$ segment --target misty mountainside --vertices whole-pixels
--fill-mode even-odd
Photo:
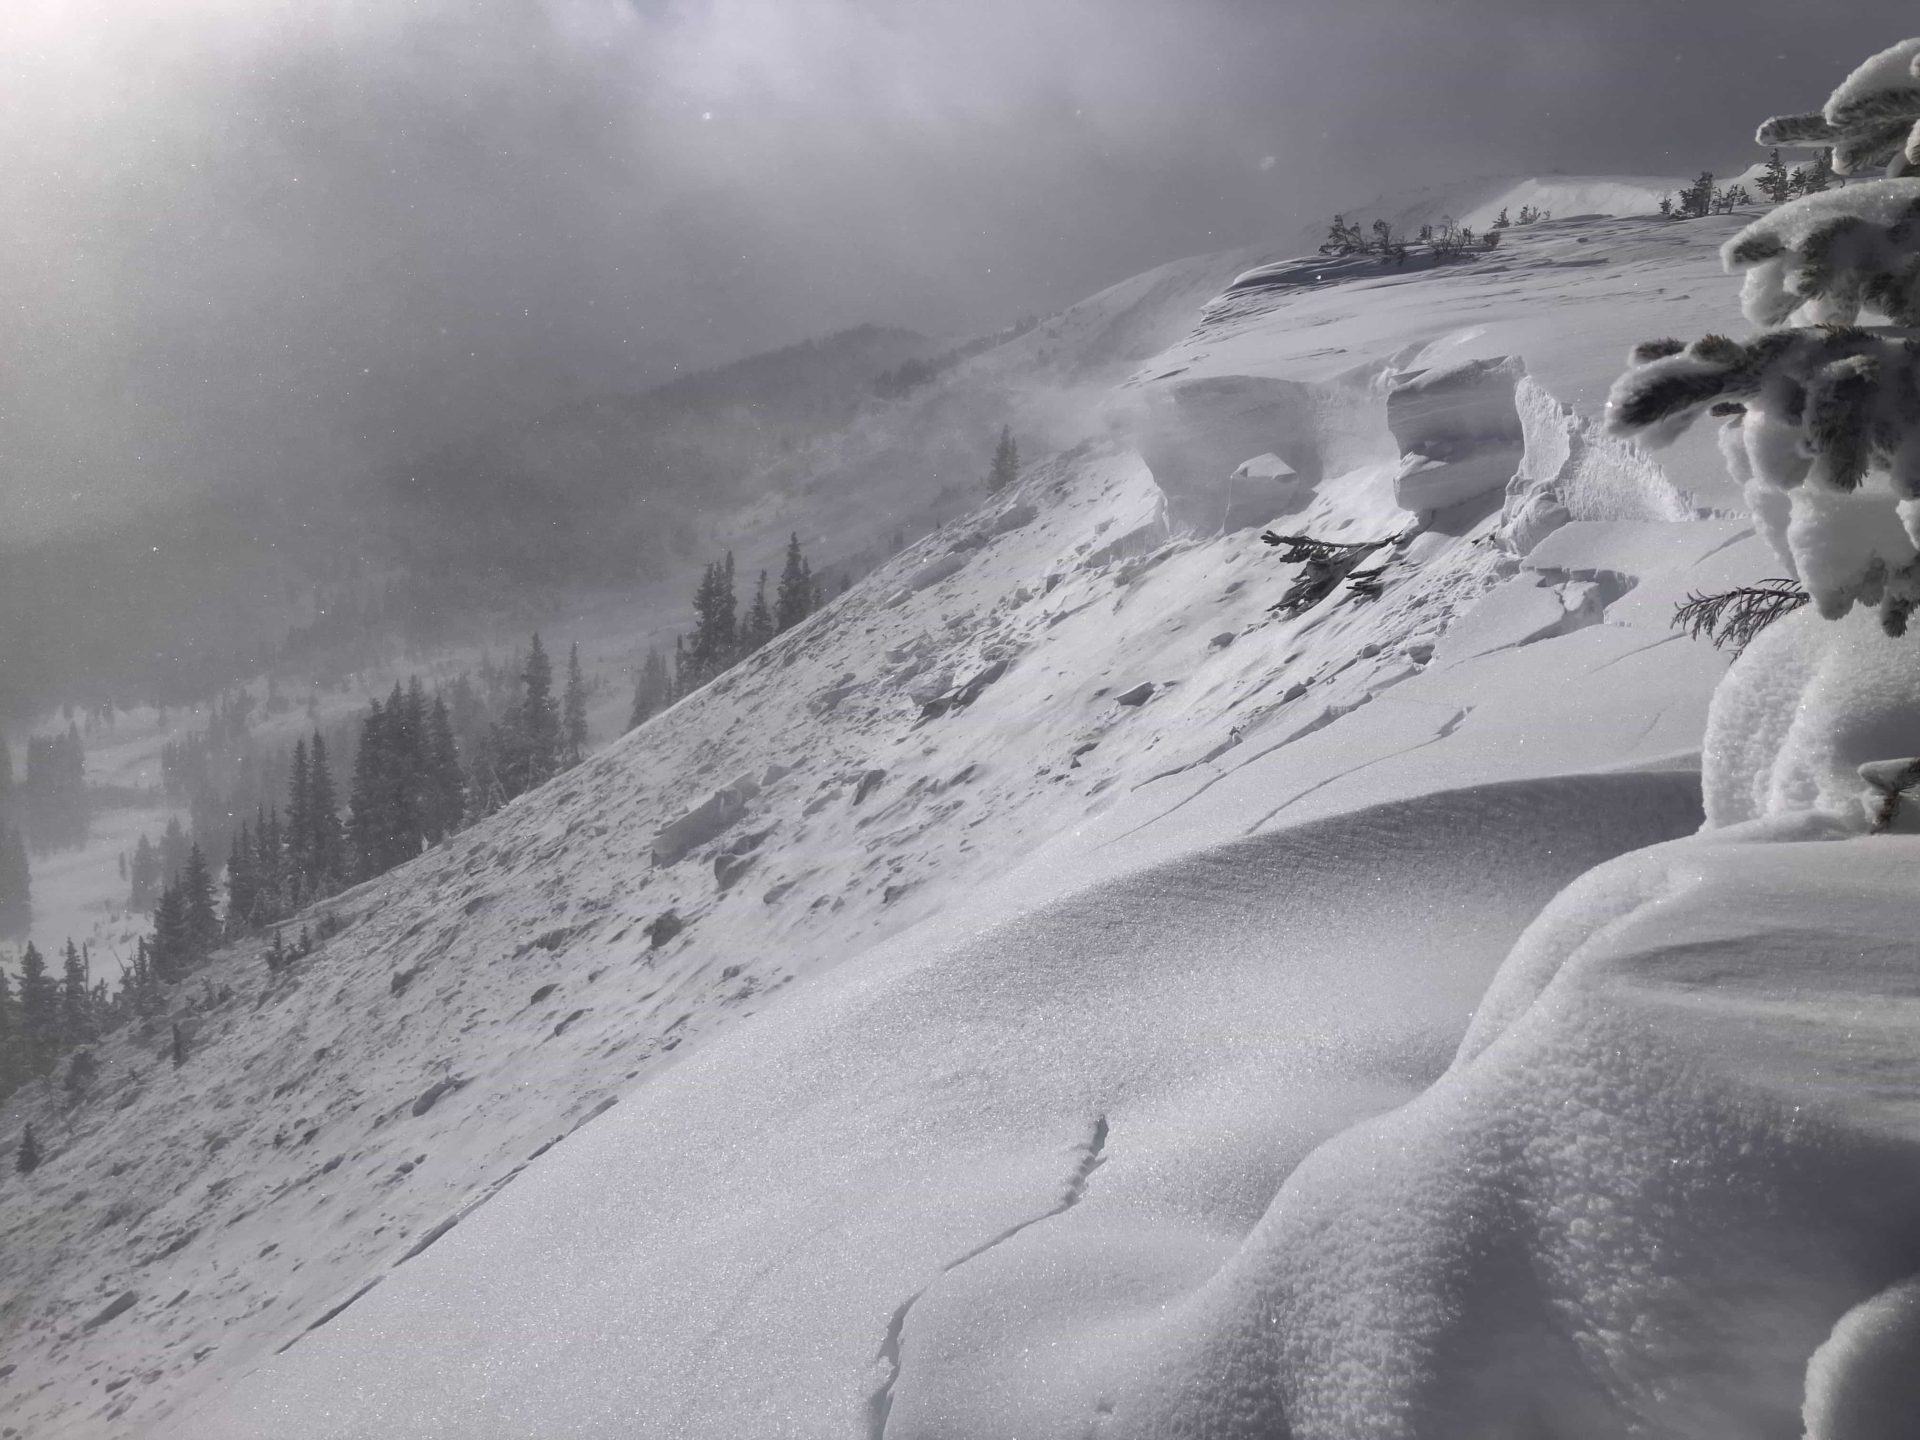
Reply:
[[[865,326],[678,379],[638,395],[604,397],[578,403],[455,442],[403,466],[382,482],[383,499],[393,507],[399,524],[398,557],[403,564],[456,584],[476,573],[497,593],[516,585],[628,583],[666,571],[708,521],[746,502],[774,483],[786,458],[845,427],[873,399],[877,380],[907,361],[925,358],[942,347],[910,331]]]
[[[941,521],[810,619],[590,760],[415,861],[326,903],[343,928],[292,969],[270,976],[252,944],[220,956],[172,997],[191,1050],[175,1067],[169,1023],[119,1032],[83,1095],[32,1089],[8,1102],[0,1137],[33,1122],[46,1156],[32,1176],[0,1176],[0,1407],[24,1437],[1263,1435],[1794,1434],[1809,1360],[1844,1316],[1911,1272],[1920,1115],[1889,1014],[1904,1015],[1898,871],[1917,842],[1782,825],[1700,839],[1702,734],[1729,657],[1670,628],[1677,600],[1778,572],[1704,438],[1651,457],[1600,432],[1599,408],[1631,342],[1715,324],[1719,246],[1742,216],[1670,224],[1630,215],[1540,222],[1454,264],[1411,271],[1250,251],[1176,263],[1110,289],[869,409],[711,533],[731,543],[798,528],[855,547],[917,516]],[[1029,461],[1016,485],[985,498],[980,474],[911,468],[931,438],[1011,423]],[[1336,545],[1320,563],[1260,542],[1260,527]]]
[[[1058,394],[1109,383],[1180,335],[1200,303],[1260,252],[1182,261],[1120,284],[1048,321],[954,343],[870,325],[697,373],[635,396],[610,396],[504,424],[369,480],[343,476],[333,487],[240,489],[140,514],[118,524],[12,544],[0,536],[0,713],[25,718],[59,697],[182,704],[267,666],[291,675],[338,674],[369,665],[401,638],[428,645],[475,641],[636,585],[685,587],[698,568],[689,553],[737,540],[775,554],[792,528],[804,531],[823,571],[865,570],[909,539],[969,508],[1000,426],[1036,427],[1029,447],[1054,442],[1054,419],[1086,408]]]

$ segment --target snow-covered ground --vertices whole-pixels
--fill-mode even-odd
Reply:
[[[968,363],[894,417],[903,428],[1011,403],[1060,446],[1012,487],[911,546],[807,624],[594,759],[412,865],[329,903],[348,928],[290,973],[270,979],[252,951],[215,961],[187,1064],[172,1068],[165,1026],[115,1039],[87,1099],[16,1098],[1,1135],[34,1118],[50,1158],[31,1178],[0,1176],[0,1409],[27,1436],[1390,1436],[1795,1434],[1808,1358],[1842,1398],[1912,1315],[1914,1143],[1908,839],[1769,813],[1699,838],[1702,734],[1727,658],[1668,629],[1684,594],[1777,573],[1703,437],[1652,460],[1597,433],[1597,408],[1631,341],[1725,327],[1732,304],[1714,252],[1741,218],[1553,220],[1444,270],[1233,255],[1163,267]],[[1299,618],[1269,612],[1293,575],[1233,520],[1384,546],[1379,599],[1341,589]],[[814,492],[813,529],[890,524],[878,461]],[[1715,786],[1752,794],[1746,754],[1716,761]],[[908,454],[875,418],[847,453]],[[804,500],[742,522],[782,534]]]

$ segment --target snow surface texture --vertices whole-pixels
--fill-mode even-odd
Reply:
[[[1156,1327],[1150,1377],[1116,1396],[1103,1434],[1490,1436],[1634,1434],[1681,1437],[1797,1434],[1806,1362],[1851,1307],[1911,1274],[1920,1248],[1920,1131],[1910,1049],[1917,999],[1909,939],[1920,905],[1908,880],[1920,843],[1905,837],[1839,840],[1805,817],[1796,826],[1683,840],[1600,867],[1554,902],[1520,941],[1448,1074],[1412,1104],[1325,1144],[1296,1170],[1237,1257]],[[1830,1343],[1821,1377],[1856,1363],[1892,1393],[1887,1364],[1871,1352],[1900,1321],[1890,1304]]]
[[[1920,714],[1920,650],[1908,640],[1888,638],[1871,616],[1857,612],[1835,623],[1803,610],[1769,626],[1746,650],[1713,697],[1704,746],[1703,788],[1708,826],[1719,827],[1765,817],[1817,810],[1864,825],[1860,765],[1909,755],[1916,747],[1915,717]]]
[[[1069,445],[981,508],[954,518],[794,633],[573,773],[421,860],[335,902],[349,928],[271,982],[253,952],[219,961],[195,1056],[174,1071],[160,1030],[105,1046],[95,1095],[63,1111],[53,1095],[16,1098],[5,1123],[34,1118],[50,1157],[30,1182],[0,1175],[6,1422],[33,1436],[1493,1434],[1570,1353],[1603,1377],[1569,1402],[1603,1433],[1688,1431],[1652,1400],[1670,1288],[1739,1295],[1776,1236],[1739,1207],[1726,1225],[1761,1249],[1702,1252],[1682,1204],[1643,1264],[1639,1198],[1693,1175],[1713,1220],[1720,1103],[1752,1105],[1755,1172],[1832,1130],[1781,1131],[1737,1083],[1729,1028],[1815,972],[1763,937],[1781,907],[1722,907],[1754,922],[1761,979],[1717,1010],[1700,973],[1637,988],[1586,961],[1610,931],[1584,901],[1521,947],[1482,1006],[1510,944],[1564,885],[1618,854],[1698,824],[1700,735],[1726,659],[1667,626],[1689,588],[1757,579],[1776,568],[1710,450],[1681,443],[1656,462],[1597,429],[1604,392],[1627,342],[1658,326],[1711,325],[1715,246],[1739,223],[1553,221],[1504,240],[1497,257],[1412,276],[1359,270],[1215,292],[1254,257],[1188,262],[1118,286],[988,354],[950,382],[965,391],[866,419],[850,449],[903,454],[906,428],[995,387],[1046,392]],[[1295,471],[1287,527],[1338,539],[1408,538],[1390,552],[1378,599],[1335,593],[1302,616],[1269,612],[1289,578],[1250,534],[1174,533],[1183,445],[1145,436],[1204,430],[1211,378],[1270,416],[1191,469],[1193,495],[1266,455]],[[1788,1434],[1802,1370],[1851,1307],[1920,1269],[1866,1257],[1843,1282],[1819,1267],[1820,1215],[1787,1237],[1780,1286],[1817,1276],[1763,1345],[1733,1307],[1699,1312],[1691,1341],[1741,1376],[1764,1355],[1776,1372],[1727,1413]],[[1389,422],[1395,387],[1462,366],[1478,374],[1458,429],[1485,435],[1507,385],[1520,451],[1508,478],[1422,523],[1394,499],[1404,444]],[[1903,1024],[1894,962],[1840,980],[1845,1005],[1800,988],[1786,1009],[1861,1017],[1856,1036]],[[1691,893],[1626,861],[1602,883],[1608,924]],[[1778,1083],[1790,1104],[1843,1109],[1846,1086],[1821,1088],[1834,1020]],[[1910,864],[1902,836],[1738,849],[1830,851]],[[1654,1089],[1700,1009],[1699,1085]],[[1893,1124],[1907,1074],[1890,1051],[1870,1092]],[[1485,1339],[1545,1317],[1500,1369]],[[864,470],[820,514],[871,504]],[[1675,1402],[1709,1415],[1724,1391],[1701,1381]]]

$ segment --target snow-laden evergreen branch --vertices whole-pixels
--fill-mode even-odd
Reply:
[[[1762,124],[1755,137],[1759,145],[1803,148],[1832,147],[1833,169],[1841,175],[1855,175],[1886,165],[1889,175],[1899,175],[1920,164],[1920,37],[1903,41],[1867,59],[1836,88],[1821,111],[1775,117]]]
[[[1730,648],[1736,656],[1768,625],[1805,605],[1811,597],[1795,580],[1773,578],[1714,594],[1693,592],[1675,609],[1672,623],[1675,628],[1684,628],[1689,638],[1706,638],[1717,648]]]
[[[1729,471],[1742,484],[1757,526],[1823,616],[1836,619],[1858,603],[1878,606],[1885,632],[1900,636],[1920,597],[1920,333],[1920,297],[1920,179],[1899,179],[1920,157],[1920,42],[1917,37],[1880,52],[1846,78],[1819,113],[1775,118],[1759,129],[1762,145],[1832,146],[1834,170],[1847,175],[1884,163],[1892,177],[1817,193],[1781,206],[1734,236],[1721,252],[1729,270],[1746,270],[1742,307],[1751,322],[1772,328],[1748,341],[1713,334],[1690,343],[1661,339],[1637,346],[1607,402],[1607,429],[1656,446],[1674,441],[1703,411],[1721,419],[1720,446]],[[1876,329],[1854,328],[1863,312],[1874,312],[1892,324]]]

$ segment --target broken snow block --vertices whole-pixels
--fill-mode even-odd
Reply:
[[[907,590],[916,593],[930,588],[958,573],[967,563],[968,558],[966,553],[945,555],[924,565],[911,576],[907,583]]]
[[[694,849],[714,839],[740,820],[746,813],[748,799],[758,792],[758,785],[749,779],[752,789],[746,793],[735,785],[718,790],[705,802],[670,822],[658,832],[651,852],[654,866],[668,866],[676,863]]]
[[[714,857],[713,867],[718,889],[723,893],[732,888],[753,866],[755,860],[749,855],[723,853]]]
[[[976,674],[957,690],[952,698],[952,705],[956,708],[967,706],[974,702],[985,689],[1003,676],[1008,668],[1008,660],[1002,659],[993,662]]]
[[[995,536],[1003,535],[1019,529],[1031,523],[1038,515],[1038,509],[1031,503],[1020,503],[1003,512],[991,524],[990,533]]]
[[[462,1087],[467,1082],[461,1077],[447,1077],[437,1082],[422,1093],[412,1104],[411,1114],[416,1117],[421,1116],[428,1112],[446,1095]]]
[[[127,1289],[85,1323],[82,1328],[86,1331],[92,1331],[109,1322],[133,1308],[139,1298],[135,1291]]]
[[[1144,704],[1156,692],[1153,682],[1142,682],[1115,697],[1116,703],[1122,706],[1136,707]]]
[[[1388,393],[1388,424],[1404,458],[1394,481],[1394,501],[1404,509],[1427,514],[1504,490],[1518,469],[1525,442],[1516,399],[1517,384],[1526,372],[1517,358],[1499,357],[1421,371],[1398,381]]]

